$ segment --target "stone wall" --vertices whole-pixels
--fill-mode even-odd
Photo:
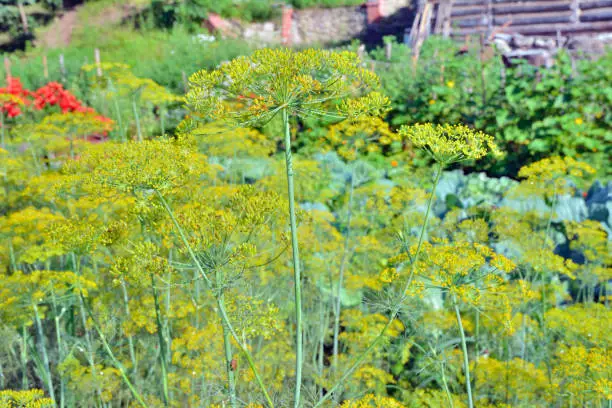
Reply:
[[[356,38],[363,40],[363,36],[374,29],[378,30],[380,25],[392,27],[398,25],[386,20],[391,16],[401,15],[403,27],[410,24],[412,20],[404,18],[402,11],[407,9],[412,4],[412,0],[381,0],[380,5],[380,13],[381,19],[379,24],[367,24],[367,11],[364,0],[364,5],[330,8],[294,9],[292,15],[289,42],[294,45],[302,45],[328,43],[337,43],[346,42]],[[282,22],[280,17],[274,21],[263,23],[255,23],[243,25],[239,35],[249,40],[264,43],[281,43]]]
[[[353,7],[345,7],[322,9],[317,8],[311,9],[298,10],[294,11],[292,28],[291,33],[292,37],[290,41],[294,44],[307,44],[349,41],[357,36],[366,29],[367,25],[365,10],[362,6],[355,6]]]

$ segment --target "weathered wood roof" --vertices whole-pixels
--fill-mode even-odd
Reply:
[[[435,0],[438,10],[450,6],[450,35],[460,37],[483,33],[489,35],[494,31],[499,32],[518,33],[526,35],[551,36],[563,35],[568,36],[576,34],[592,34],[604,32],[612,32],[612,0],[525,0],[521,1],[511,0],[453,0],[450,5],[448,0]]]

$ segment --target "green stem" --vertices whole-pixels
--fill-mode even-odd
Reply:
[[[135,355],[135,350],[132,335],[127,335],[129,351],[130,355],[130,360],[132,364],[132,372],[137,372],[137,361]],[[126,284],[124,279],[121,279],[121,283],[123,295],[124,305],[126,316],[129,320],[131,315],[129,305],[129,301]]]
[[[56,335],[56,339],[58,354],[58,362],[63,362],[63,352],[61,332],[60,325],[60,315],[58,315],[58,310],[56,298],[54,289],[52,286],[51,291],[51,297],[53,309]],[[65,405],[65,386],[64,379],[60,375],[60,408],[63,408]],[[46,268],[49,269],[49,267]]]
[[[455,310],[458,325],[460,332],[462,349],[463,353],[464,367],[466,385],[466,389],[468,397],[468,407],[473,408],[473,398],[472,394],[470,374],[468,354],[467,346],[464,329],[457,301],[456,296],[453,295],[454,310]]]
[[[29,389],[29,385],[27,373],[28,373],[27,366],[27,331],[26,326],[24,323],[22,326],[22,338],[21,351],[22,373],[22,389],[25,390]]]
[[[132,105],[137,131],[137,139],[139,142],[143,140],[139,116],[136,102],[135,98],[132,98]]]
[[[447,397],[449,402],[449,406],[450,408],[454,408],[454,404],[453,401],[452,396],[448,387],[448,385],[445,373],[445,369],[444,364],[441,364],[441,371],[443,386]]]
[[[5,138],[5,129],[4,116],[4,112],[0,111],[0,148],[6,149]],[[9,190],[8,177],[8,173],[6,165],[2,169],[3,178],[4,190],[5,188],[6,201],[8,204]]]
[[[4,118],[4,112],[0,111],[0,147],[4,149],[6,148],[5,141],[5,137]]]
[[[476,309],[475,323],[474,347],[476,351],[476,356],[474,363],[474,369],[473,384],[475,391],[477,388],[477,384],[478,378],[476,375],[476,371],[477,371],[480,353],[480,345],[479,341],[480,337],[480,311]]]
[[[402,297],[392,312],[390,317],[386,324],[374,340],[349,368],[338,381],[327,393],[327,394],[316,403],[313,408],[319,407],[332,397],[332,396],[362,363],[366,357],[380,342],[384,337],[387,330],[394,321],[398,314],[404,301],[406,300],[406,293],[410,286],[414,276],[414,274],[427,227],[432,206],[435,199],[435,194],[444,166],[440,163],[435,176],[433,188],[428,201],[424,222],[422,226],[415,256],[411,265],[411,269],[409,278],[402,292]]]
[[[156,317],[156,321],[160,354],[160,364],[162,372],[162,380],[163,392],[164,406],[168,407],[170,399],[169,396],[167,368],[166,347],[163,332],[163,326],[161,318],[158,294],[154,275],[150,274]]]
[[[347,227],[342,257],[340,267],[338,282],[338,286],[336,294],[336,303],[334,309],[334,320],[333,343],[332,353],[333,357],[333,372],[336,372],[338,365],[339,343],[340,315],[342,303],[341,300],[341,293],[343,284],[344,274],[349,256],[348,257],[350,237],[352,214],[352,207],[355,184],[355,165],[353,164],[352,169],[347,214]]]
[[[74,160],[75,158],[74,143],[74,139],[71,133],[69,136],[70,152],[70,156],[71,160]]]
[[[83,327],[84,335],[87,346],[88,352],[88,358],[92,377],[96,386],[96,391],[100,403],[101,401],[101,390],[97,378],[95,363],[93,346],[89,330],[87,327],[86,309],[84,300],[84,296],[80,296],[79,301],[81,320]],[[80,271],[80,258],[73,253],[71,253],[74,270],[77,277],[77,281],[81,278]]]
[[[116,113],[117,117],[117,122],[122,141],[124,142],[126,141],[125,132],[123,125],[122,118],[119,106],[117,100],[115,96],[113,96],[113,100]]]
[[[233,408],[237,407],[235,376],[234,369],[232,365],[233,356],[231,342],[231,335],[226,324],[222,322],[224,349],[228,384],[228,388],[230,399],[230,406]],[[220,271],[216,270],[216,283],[219,290],[219,299],[221,303],[224,303],[224,290],[221,284],[221,276]]]
[[[292,242],[292,251],[294,275],[294,288],[296,327],[295,338],[296,336],[296,357],[295,368],[296,376],[295,381],[294,408],[300,408],[303,355],[302,310],[301,285],[300,264],[296,217],[295,212],[294,185],[294,177],[291,148],[291,138],[288,107],[284,107],[283,112],[284,135],[285,143],[286,171],[287,175],[291,234]]]
[[[46,377],[48,390],[50,398],[55,402],[56,401],[52,376],[47,350],[45,342],[45,337],[40,316],[37,305],[34,301],[32,304],[35,316],[37,331],[39,339],[39,346],[42,354],[44,367],[46,372]]]
[[[245,357],[266,400],[270,408],[275,407],[269,395],[252,357],[246,346],[241,341],[241,340],[233,328],[226,311],[223,301],[220,300],[219,296],[215,295],[220,316],[223,324],[225,324]],[[212,282],[204,270],[187,239],[185,234],[174,214],[171,208],[161,193],[157,189],[155,192],[171,219],[180,237],[197,269],[209,288],[213,288]]]
[[[111,349],[104,335],[92,313],[88,307],[87,311],[92,321],[92,325],[98,334],[102,342],[104,347],[115,366],[120,372],[123,380],[128,387],[132,393],[134,397],[142,407],[147,408],[149,407],[144,401],[142,397],[135,388],[129,379],[123,366],[120,361],[118,361]],[[81,290],[79,286],[79,293],[82,303],[85,304]]]
[[[165,136],[165,109],[166,108],[162,107],[160,109],[160,123],[162,136]]]
[[[224,348],[228,381],[228,387],[230,399],[230,406],[233,408],[237,408],[236,387],[234,369],[232,362],[233,358],[231,344],[231,334],[225,324],[222,324],[223,328],[223,334]],[[221,294],[221,299],[223,296]]]

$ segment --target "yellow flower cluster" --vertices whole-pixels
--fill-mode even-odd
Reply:
[[[399,132],[400,136],[418,148],[422,148],[431,155],[434,160],[444,165],[447,165],[459,161],[480,159],[490,153],[497,155],[501,154],[492,137],[481,132],[473,130],[466,126],[462,125],[434,125],[430,123],[424,124],[417,124],[409,126],[402,126]]]
[[[163,87],[152,80],[148,78],[139,78],[130,71],[130,65],[111,62],[105,62],[98,64],[89,64],[85,65],[81,68],[83,72],[88,73],[102,69],[102,77],[95,76],[97,87],[109,91],[109,97],[115,92],[122,96],[128,95],[129,96],[138,94],[139,98],[144,101],[149,102],[155,105],[163,105],[181,101],[182,98],[171,93]]]
[[[518,175],[526,180],[517,187],[516,193],[522,194],[541,195],[552,198],[555,194],[558,195],[569,193],[571,189],[570,179],[576,182],[584,181],[596,173],[595,169],[586,163],[578,161],[569,156],[563,157],[553,156],[555,157],[546,158],[521,168]]]
[[[505,284],[504,274],[511,272],[516,267],[514,263],[505,257],[495,253],[488,247],[476,243],[462,242],[449,243],[443,239],[437,246],[426,242],[423,245],[421,257],[416,265],[416,274],[427,281],[427,285],[447,291],[452,295],[456,296],[465,303],[476,306],[480,304],[482,295],[486,293],[497,294]],[[412,258],[416,252],[416,245],[410,249]]]
[[[612,340],[609,335],[609,330],[612,325],[612,311],[601,304],[576,304],[565,308],[555,308],[547,311],[545,316],[548,328],[561,338],[567,343],[573,345],[578,345],[583,344],[603,348],[610,348],[612,345]]]
[[[268,157],[276,152],[276,147],[273,141],[257,130],[249,128],[230,128],[222,124],[212,123],[200,126],[193,129],[183,129],[193,136],[202,135],[206,136],[197,140],[200,150],[204,152],[207,156],[224,158],[229,160],[248,157],[259,158]]]
[[[369,114],[376,115],[386,110],[388,103],[388,99],[373,91],[379,86],[378,79],[374,73],[360,66],[357,54],[349,52],[335,52],[318,49],[299,51],[280,49],[259,49],[248,57],[239,57],[213,71],[200,71],[190,77],[191,88],[185,99],[188,105],[195,114],[203,118],[213,117],[227,120],[236,125],[245,126],[267,122],[284,108],[299,116],[310,115],[329,115],[337,117],[358,117]],[[335,113],[327,107],[331,101],[342,101]]]
[[[368,394],[363,397],[353,400],[348,400],[342,403],[341,408],[404,408],[405,406],[398,401],[390,397],[383,396],[371,394]]]
[[[33,389],[24,391],[12,390],[0,390],[0,407],[5,408],[50,408],[56,406],[55,402],[51,399],[44,396],[43,390]]]
[[[88,175],[87,180],[94,185],[99,185],[102,189],[109,188],[127,192],[135,192],[145,190],[154,190],[162,192],[180,187],[191,181],[209,177],[211,168],[207,164],[206,157],[196,152],[192,147],[184,145],[179,141],[160,138],[154,140],[139,142],[117,143],[109,143],[89,148],[78,161],[67,162],[63,170],[64,174],[77,174]]]
[[[352,121],[344,121],[330,127],[321,140],[322,148],[328,150],[334,149],[340,157],[347,161],[353,161],[365,154],[376,153],[380,153],[383,149],[387,149],[391,150],[393,144],[401,141],[397,133],[393,132],[387,123],[378,117],[367,117]],[[395,146],[396,150],[400,146]]]
[[[571,347],[561,346],[555,354],[556,360],[553,370],[553,375],[563,382],[560,385],[560,392],[569,394],[578,398],[585,402],[596,403],[602,399],[610,400],[611,395],[610,386],[610,378],[612,378],[612,353],[609,348],[587,348],[581,345]]]
[[[474,373],[478,379],[477,386],[477,392],[481,395],[487,395],[490,401],[494,402],[515,401],[513,406],[522,406],[526,403],[541,406],[547,406],[550,391],[550,387],[545,367],[537,367],[532,363],[516,358],[509,361],[500,361],[491,357],[478,359]]]

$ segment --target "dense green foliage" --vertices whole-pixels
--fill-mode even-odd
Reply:
[[[460,53],[456,44],[433,38],[426,42],[416,65],[407,48],[393,41],[390,61],[383,48],[372,50],[363,62],[347,50],[256,50],[242,41],[202,40],[183,28],[162,32],[145,16],[139,30],[112,27],[79,34],[74,46],[61,50],[37,50],[11,55],[13,79],[0,87],[0,339],[0,402],[0,406],[59,407],[319,407],[368,408],[449,407],[453,408],[572,407],[606,408],[612,401],[611,313],[610,309],[612,210],[609,181],[612,55],[574,62],[561,53],[551,70],[520,64],[506,68],[498,57],[481,58],[478,47]],[[49,57],[49,79],[42,77],[44,53]],[[93,48],[101,49],[102,65],[93,64]],[[62,76],[57,60],[63,54],[67,70]],[[200,3],[227,8],[223,2]]]
[[[505,174],[514,175],[523,164],[554,154],[573,156],[597,164],[601,172],[610,171],[605,164],[610,158],[612,142],[612,93],[609,85],[612,80],[612,52],[597,60],[583,59],[573,63],[567,54],[561,53],[551,69],[538,68],[519,62],[508,69],[499,57],[481,59],[477,44],[465,53],[460,53],[458,44],[434,39],[425,44],[418,65],[413,69],[409,48],[393,42],[392,60],[387,64],[383,48],[373,52],[373,57],[381,63],[376,66],[385,90],[392,100],[393,108],[389,115],[390,123],[395,126],[408,123],[428,122],[441,123],[465,123],[492,135],[509,154],[505,160],[486,163],[479,168],[500,175]]]

